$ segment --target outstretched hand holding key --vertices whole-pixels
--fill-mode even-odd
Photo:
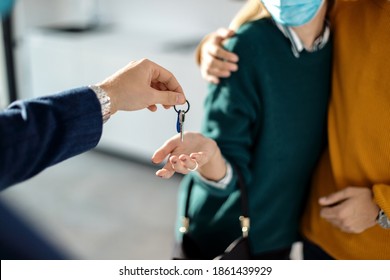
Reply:
[[[196,132],[188,132],[184,133],[182,123],[180,117],[181,113],[178,109],[178,121],[180,124],[180,135],[175,135],[164,143],[154,154],[152,158],[153,163],[158,164],[164,161],[168,157],[167,161],[163,168],[157,171],[156,175],[163,178],[169,178],[173,176],[175,172],[185,174],[197,170],[204,178],[215,181],[221,180],[226,175],[226,163],[216,142],[213,140],[204,136],[200,133]],[[183,141],[185,135],[187,141]]]

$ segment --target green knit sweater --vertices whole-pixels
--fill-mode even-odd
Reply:
[[[252,253],[258,254],[288,247],[298,239],[299,222],[311,175],[324,145],[326,116],[330,83],[331,42],[322,49],[313,53],[303,51],[298,59],[293,56],[290,42],[275,25],[271,19],[262,19],[244,25],[238,31],[236,36],[227,43],[227,49],[239,55],[239,70],[216,85],[210,85],[208,95],[205,102],[205,117],[202,132],[207,136],[216,140],[225,158],[240,169],[245,181],[248,192],[251,226],[249,234]],[[181,185],[179,197],[179,216],[183,216],[183,210],[190,180],[195,180],[189,210],[191,235],[209,257],[221,253],[228,244],[239,236],[241,231],[238,218],[241,212],[240,205],[240,193],[237,186],[237,178],[235,174],[231,183],[223,190],[208,185],[199,179],[197,174],[190,174],[185,177]]]

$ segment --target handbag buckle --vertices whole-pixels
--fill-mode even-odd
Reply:
[[[179,229],[180,232],[182,233],[186,233],[188,231],[189,227],[189,218],[187,217],[182,217],[182,225]]]
[[[243,237],[248,237],[248,234],[250,226],[250,218],[248,217],[240,216],[239,218],[241,226],[242,232]]]

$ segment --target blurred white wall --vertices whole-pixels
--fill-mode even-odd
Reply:
[[[146,57],[164,66],[174,73],[182,85],[192,108],[186,117],[185,130],[199,130],[203,112],[202,107],[206,86],[195,64],[194,51],[197,44],[204,35],[222,26],[227,26],[233,16],[242,5],[242,1],[224,0],[110,0],[21,0],[19,15],[25,26],[21,30],[18,58],[19,78],[19,87],[22,97],[46,95],[68,88],[97,83],[130,61]],[[165,110],[161,108],[155,114],[148,111],[115,114],[105,126],[100,147],[124,154],[147,160],[164,141],[176,133],[176,114],[173,109]],[[79,29],[86,28],[87,32],[56,32],[46,27],[55,27]],[[96,24],[100,27],[87,30]]]

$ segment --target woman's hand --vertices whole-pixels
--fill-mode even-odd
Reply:
[[[344,232],[351,233],[360,233],[377,224],[375,221],[379,211],[379,207],[373,202],[373,196],[371,188],[359,187],[348,187],[342,190],[320,198],[319,203],[322,207],[320,214],[320,216]]]
[[[215,141],[209,138],[205,137],[200,133],[194,132],[185,132],[184,142],[181,142],[179,134],[171,138],[162,145],[154,154],[152,158],[152,162],[158,164],[168,157],[168,159],[164,167],[156,172],[156,175],[163,178],[171,178],[175,172],[185,174],[197,170],[202,176],[210,180],[218,181],[224,177],[226,173],[226,164],[218,146]]]
[[[198,63],[199,63],[202,76],[206,81],[217,84],[219,83],[219,78],[225,78],[230,76],[231,72],[234,72],[238,70],[237,61],[238,63],[238,56],[231,52],[225,50],[222,45],[223,41],[231,37],[236,33],[232,30],[222,28],[206,36],[200,44],[197,51],[198,53]]]

